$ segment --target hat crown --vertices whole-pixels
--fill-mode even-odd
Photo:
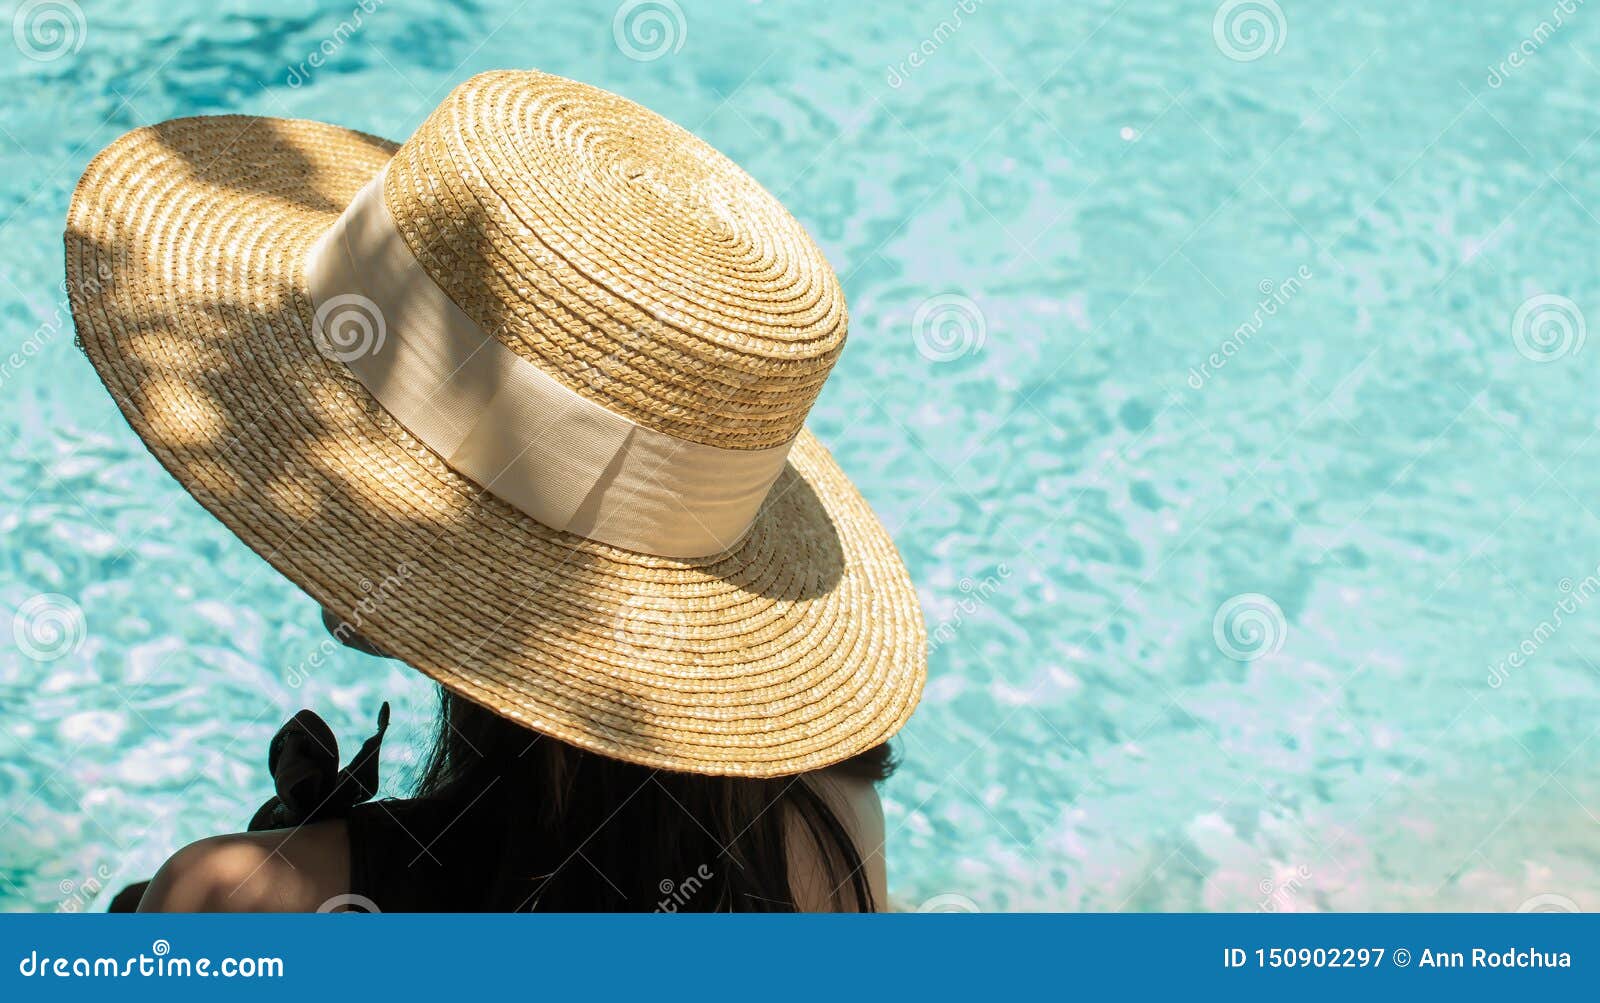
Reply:
[[[398,151],[385,173],[384,200],[412,254],[451,300],[486,333],[581,395],[642,425],[689,441],[733,449],[762,449],[786,442],[797,434],[844,342],[848,319],[838,279],[803,227],[754,179],[703,141],[653,112],[609,92],[548,74],[529,71],[482,74],[457,87]]]

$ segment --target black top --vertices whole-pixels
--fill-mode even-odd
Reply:
[[[338,769],[338,742],[327,724],[311,710],[301,710],[282,727],[271,742],[268,761],[277,794],[259,809],[249,826],[251,830],[283,828],[343,817],[347,823],[350,860],[350,888],[347,908],[358,911],[409,912],[455,912],[480,910],[492,898],[493,872],[479,845],[483,820],[453,804],[422,799],[369,801],[377,792],[379,748],[390,717],[386,702],[379,711],[377,732],[365,742],[346,768]]]
[[[596,886],[581,869],[574,878],[563,875],[565,864],[583,848],[541,828],[541,807],[511,796],[505,785],[495,796],[487,796],[496,778],[474,796],[452,796],[458,785],[446,785],[444,796],[377,800],[379,747],[390,717],[386,703],[378,714],[378,728],[343,769],[338,768],[338,744],[329,726],[311,710],[301,710],[273,738],[267,759],[276,793],[253,815],[248,830],[280,830],[337,818],[346,821],[350,867],[348,891],[323,906],[354,911],[411,912],[521,911],[543,907],[562,911],[666,909],[675,882],[658,880],[662,860],[672,855],[713,860],[726,851],[705,829],[642,839],[638,859],[612,861],[611,874],[599,873],[605,887]],[[625,815],[632,796],[613,806],[603,791],[571,809],[587,813],[573,826],[584,832],[612,824],[640,834],[651,832],[652,815],[642,807],[634,819]],[[725,908],[728,900],[758,907],[793,908],[787,899],[764,897],[722,879],[695,901],[694,908]],[[111,911],[131,911],[138,906],[146,884],[127,887],[113,901]],[[832,816],[825,816],[841,846],[849,847],[849,837]],[[688,811],[665,787],[661,795]]]
[[[340,818],[347,820],[350,857],[350,909],[356,911],[413,912],[483,911],[496,897],[495,861],[478,846],[484,819],[471,818],[456,805],[420,799],[369,801],[378,788],[378,753],[390,716],[387,702],[379,711],[377,732],[364,743],[346,768],[338,768],[338,744],[329,726],[311,710],[301,710],[276,733],[269,748],[268,764],[276,793],[258,809],[247,827],[249,831],[280,829]],[[115,896],[108,911],[135,911],[148,882],[139,882]]]
[[[459,806],[421,800],[384,800],[356,804],[347,814],[350,854],[350,892],[357,898],[350,907],[355,910],[366,908],[365,899],[382,912],[469,912],[486,910],[495,876],[495,861],[476,844],[479,826],[462,822]]]

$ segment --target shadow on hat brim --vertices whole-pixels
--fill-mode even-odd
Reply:
[[[301,265],[308,247],[397,148],[376,137],[307,121],[220,115],[176,120],[126,134],[93,159],[73,194],[66,237],[67,280],[80,343],[132,427],[167,470],[247,545],[371,642],[463,696],[536,730],[603,755],[658,768],[714,775],[778,776],[822,768],[887,740],[911,714],[925,677],[925,635],[915,593],[890,537],[825,449],[804,430],[750,533],[730,552],[697,561],[670,560],[622,551],[547,528],[460,476],[396,423],[342,364],[317,353]]]

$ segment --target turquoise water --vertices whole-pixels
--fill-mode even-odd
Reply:
[[[928,694],[903,739],[904,768],[886,788],[892,894],[908,908],[1218,910],[1600,908],[1600,437],[1586,319],[1599,324],[1600,8],[1446,3],[923,3],[906,10],[761,2],[618,8],[617,4],[261,2],[61,4],[56,35],[0,34],[0,450],[0,786],[0,905],[13,909],[103,908],[96,889],[143,877],[184,841],[241,826],[268,791],[264,753],[273,730],[300,705],[318,709],[353,747],[382,698],[395,702],[385,786],[399,793],[433,710],[429,686],[403,667],[346,652],[298,689],[287,678],[322,638],[315,606],[208,517],[147,457],[72,344],[63,298],[60,231],[71,187],[91,155],[126,129],[174,116],[217,111],[312,117],[402,139],[455,82],[486,68],[533,66],[619,91],[690,127],[747,167],[808,224],[841,275],[852,307],[852,341],[810,421],[890,527],[916,579],[934,638]],[[3,8],[14,29],[45,10],[36,1]]]

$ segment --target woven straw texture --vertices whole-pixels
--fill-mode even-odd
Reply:
[[[481,75],[453,92],[399,151],[385,178],[385,199],[410,248],[439,286],[484,330],[586,396],[648,427],[685,439],[726,448],[760,449],[794,438],[843,345],[847,326],[844,299],[833,272],[802,226],[754,180],[703,141],[649,110],[608,92],[551,75],[505,72]]]
[[[725,555],[680,562],[622,551],[549,529],[461,477],[395,422],[341,363],[317,351],[301,263],[313,242],[397,151],[388,141],[316,122],[233,116],[180,119],[128,133],[94,158],[73,194],[66,238],[68,284],[80,342],[128,420],[160,462],[206,507],[271,564],[386,650],[460,694],[536,730],[612,757],[661,768],[718,775],[778,776],[822,768],[888,739],[910,716],[925,677],[925,635],[914,591],[889,537],[835,462],[800,424],[845,336],[844,306],[835,278],[799,225],[738,168],[675,126],[609,93],[537,73],[493,73],[462,84],[396,156],[384,192],[408,242],[435,280],[488,332],[590,398],[657,430],[729,448],[758,448],[795,437],[790,460],[747,537]]]

